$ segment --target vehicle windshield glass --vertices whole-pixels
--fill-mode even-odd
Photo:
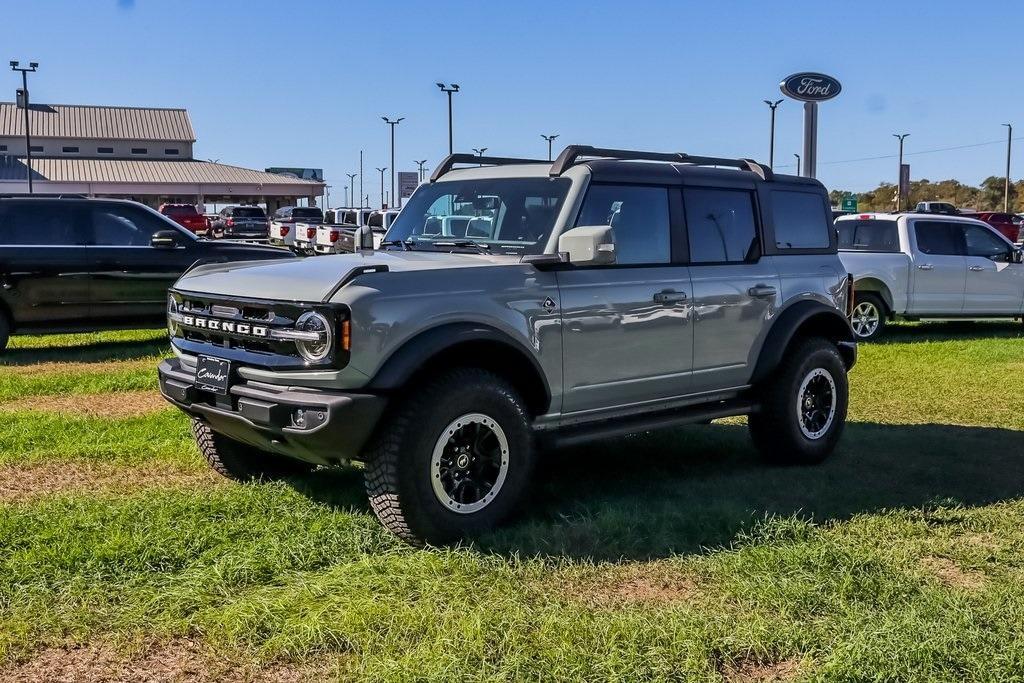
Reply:
[[[198,215],[198,213],[194,205],[173,205],[164,207],[164,211],[165,215],[173,216]]]
[[[432,243],[470,241],[487,245],[496,253],[535,254],[542,253],[571,183],[566,178],[493,178],[489,179],[472,179],[426,184],[416,190],[387,233],[387,240],[408,241],[414,249],[431,248]]]
[[[233,216],[238,217],[247,217],[264,218],[265,214],[262,208],[256,207],[236,207],[233,211]]]
[[[896,220],[854,219],[835,221],[838,232],[838,249],[843,250],[851,250],[881,252],[899,252],[899,241],[897,224]]]

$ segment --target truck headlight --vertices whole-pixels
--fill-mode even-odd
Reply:
[[[295,325],[295,330],[303,332],[316,333],[317,340],[296,340],[295,344],[300,355],[308,362],[316,363],[325,360],[331,354],[333,343],[333,336],[331,324],[324,315],[309,310],[298,318]]]

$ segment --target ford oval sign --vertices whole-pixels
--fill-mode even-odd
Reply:
[[[783,94],[798,100],[813,102],[823,101],[833,98],[841,92],[841,85],[838,80],[825,74],[810,72],[803,72],[788,76],[780,84],[780,89]]]

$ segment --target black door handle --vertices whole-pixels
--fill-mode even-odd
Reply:
[[[653,295],[653,302],[660,304],[667,304],[678,303],[687,300],[687,296],[684,292],[680,292],[673,290],[664,290]]]

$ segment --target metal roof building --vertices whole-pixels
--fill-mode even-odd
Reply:
[[[214,203],[265,203],[270,210],[306,197],[311,203],[325,192],[324,183],[218,163],[193,160],[195,135],[186,109],[31,104],[28,111],[34,191],[42,193],[70,193],[134,199],[155,206],[163,202]],[[25,137],[25,109],[12,102],[0,102],[0,193],[23,193],[28,191]]]

